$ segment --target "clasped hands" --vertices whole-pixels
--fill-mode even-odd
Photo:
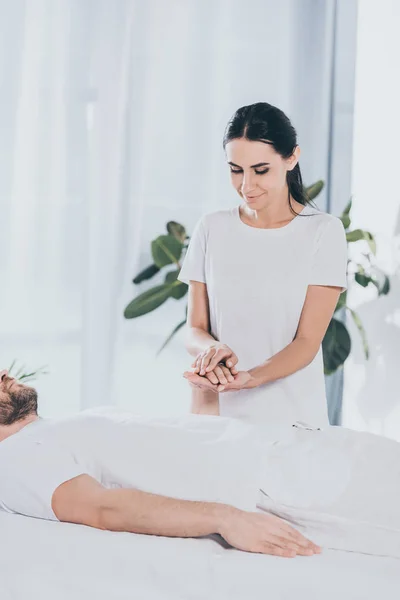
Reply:
[[[252,376],[248,371],[238,371],[236,367],[238,359],[234,352],[226,345],[218,342],[209,346],[206,350],[198,354],[191,366],[194,371],[185,371],[183,375],[192,386],[207,390],[213,391],[216,393],[248,389],[256,386],[256,382]]]

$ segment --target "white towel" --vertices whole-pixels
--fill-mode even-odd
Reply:
[[[329,427],[322,430],[295,429],[291,440],[275,444],[269,451],[266,469],[263,473],[258,508],[275,514],[286,520],[302,533],[323,547],[362,553],[400,558],[400,443],[373,434],[353,431],[342,427]]]

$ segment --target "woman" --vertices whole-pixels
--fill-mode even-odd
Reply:
[[[300,151],[295,130],[287,117],[281,110],[264,102],[239,108],[228,124],[223,142],[232,182],[242,201],[239,206],[205,215],[195,227],[179,277],[180,281],[189,283],[188,330],[187,350],[194,358],[194,371],[184,373],[193,388],[192,411],[235,417],[254,422],[293,423],[298,420],[317,427],[328,425],[321,343],[336,306],[340,293],[346,289],[347,247],[344,227],[338,218],[312,207],[304,191],[299,164]]]

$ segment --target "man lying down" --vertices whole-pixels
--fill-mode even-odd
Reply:
[[[190,415],[180,418],[153,419],[110,410],[86,411],[73,417],[54,420],[37,417],[37,391],[10,377],[6,371],[0,371],[0,509],[37,518],[76,523],[107,530],[176,537],[198,537],[218,533],[232,546],[244,551],[291,557],[298,555],[311,556],[329,548],[396,557],[400,558],[400,444],[379,436],[333,427],[322,430],[301,426],[261,428],[232,419],[210,416]]]

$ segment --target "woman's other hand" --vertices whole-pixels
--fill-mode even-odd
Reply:
[[[219,379],[215,374],[215,371],[204,376],[202,376],[195,372],[187,371],[183,375],[189,382],[190,384],[200,388],[211,390],[217,393],[232,391],[237,391],[243,389],[248,389],[255,386],[254,378],[246,371],[240,371],[235,375],[230,377],[231,381],[230,382],[226,376],[227,384],[219,383]],[[214,375],[216,381],[215,384],[212,380],[212,375]]]
[[[230,371],[233,376],[238,373],[236,366],[238,362],[238,358],[231,348],[225,344],[217,342],[211,345],[204,351],[198,354],[191,366],[194,368],[194,372],[200,375],[206,375],[206,374],[214,371],[216,367],[223,363]]]
[[[217,386],[222,385],[224,386],[234,381],[234,376],[229,368],[224,365],[223,363],[219,363],[214,369],[214,370],[206,372],[205,375],[199,376],[206,379],[211,383]],[[199,375],[195,368],[194,370],[195,374]]]

